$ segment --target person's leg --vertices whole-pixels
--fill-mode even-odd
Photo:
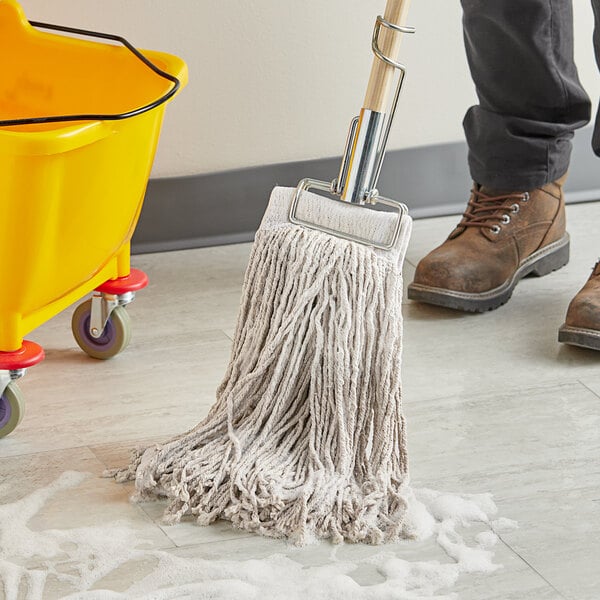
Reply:
[[[573,20],[571,0],[462,0],[465,48],[479,103],[468,110],[463,123],[469,149],[469,165],[473,181],[495,190],[530,190],[556,180],[565,174],[568,168],[574,130],[586,124],[590,118],[590,101],[579,80],[573,56]]]
[[[589,121],[591,103],[579,82],[573,58],[573,25],[571,0],[462,0],[464,33],[467,56],[480,103],[467,111],[464,123],[469,150],[469,164],[475,185],[463,219],[445,242],[419,262],[413,283],[408,288],[408,298],[461,310],[479,312],[496,308],[507,301],[519,280],[529,274],[544,275],[568,263],[569,251],[562,187],[569,162],[573,130]]]
[[[576,295],[569,305],[565,321],[559,330],[559,341],[565,343],[592,349],[600,350],[600,260],[595,266],[588,280],[580,291]],[[592,0],[595,19],[594,46],[597,64],[600,68],[600,0]],[[592,145],[595,153],[600,156],[600,107],[596,119],[592,141]]]
[[[596,62],[600,70],[600,0],[592,0],[592,4],[595,20],[595,26],[593,38]],[[592,146],[596,155],[600,156],[600,105],[597,112],[595,124],[592,141]]]

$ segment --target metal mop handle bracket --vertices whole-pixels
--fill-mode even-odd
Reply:
[[[414,33],[416,28],[397,25],[386,20],[382,16],[378,16],[373,31],[371,48],[376,57],[399,72],[398,80],[390,109],[387,113],[373,111],[363,108],[360,115],[354,117],[351,121],[338,178],[330,182],[304,178],[297,186],[290,208],[289,218],[292,223],[315,229],[347,239],[366,244],[385,250],[389,250],[395,247],[401,230],[402,218],[408,211],[407,207],[399,202],[379,195],[377,184],[382,168],[386,147],[405,77],[406,67],[383,52],[379,42],[382,27],[398,33]],[[297,216],[298,203],[303,192],[311,189],[317,189],[328,192],[339,200],[359,205],[372,204],[382,204],[395,209],[398,213],[397,225],[389,241],[377,242],[342,232],[335,231],[306,221]]]
[[[401,63],[389,57],[384,55],[379,46],[379,36],[382,26],[386,27],[394,31],[402,33],[415,33],[415,27],[400,26],[390,23],[381,16],[378,16],[376,22],[373,32],[372,43],[372,49],[374,54],[383,61],[399,71],[399,77],[391,107],[389,111],[383,136],[378,151],[377,165],[373,182],[373,188],[367,192],[367,202],[372,196],[378,197],[376,185],[380,175],[389,136],[392,124],[396,111],[406,72],[406,67]]]

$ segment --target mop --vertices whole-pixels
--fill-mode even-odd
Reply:
[[[305,178],[295,189],[275,187],[255,240],[247,268],[230,362],[208,416],[194,428],[163,444],[135,450],[129,467],[109,473],[119,481],[135,479],[137,499],[168,498],[165,520],[172,523],[192,514],[202,526],[224,518],[242,529],[303,544],[317,538],[356,542],[379,543],[413,535],[406,523],[408,475],[405,429],[401,400],[402,304],[402,265],[412,223],[404,205],[380,196],[375,187],[404,76],[404,67],[395,60],[401,34],[415,31],[401,24],[408,8],[406,0],[388,0],[384,16],[377,17],[371,45],[375,56],[364,108],[352,121],[339,177],[330,183]],[[329,191],[329,198],[309,190]],[[377,210],[370,205],[381,205],[388,210]]]

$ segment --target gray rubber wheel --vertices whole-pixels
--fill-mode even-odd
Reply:
[[[104,360],[114,357],[127,347],[131,338],[131,325],[129,316],[124,307],[120,306],[113,310],[100,337],[96,338],[92,337],[89,330],[91,311],[91,299],[77,306],[72,318],[72,332],[79,347],[90,356],[94,358]]]
[[[18,426],[22,419],[24,414],[24,400],[22,392],[15,383],[10,383],[0,397],[0,438],[4,437],[11,433]]]

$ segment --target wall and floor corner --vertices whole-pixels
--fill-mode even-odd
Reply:
[[[300,179],[308,176],[328,181],[337,175],[340,159],[333,158],[268,165],[211,174],[150,179],[144,206],[132,245],[134,253],[158,252],[251,241],[259,224],[274,185],[295,186]],[[466,163],[467,150],[465,142],[453,143],[390,151],[386,157],[379,187],[382,194],[406,203],[414,219],[460,213],[464,208],[471,184]],[[591,137],[592,127],[576,132],[570,172],[566,190],[567,203],[600,200],[600,159],[591,151]]]
[[[151,48],[182,56],[189,65],[190,83],[167,110],[145,206],[134,241],[134,251],[145,252],[251,240],[274,184],[293,185],[306,176],[329,180],[337,174],[341,152],[349,121],[361,106],[372,59],[370,48],[374,20],[385,8],[385,0],[305,0],[298,2],[291,0],[179,0],[175,2],[123,0],[20,0],[29,19],[122,35],[139,48]],[[463,47],[460,1],[431,0],[411,3],[409,22],[418,32],[402,41],[401,59],[408,69],[399,109],[388,143],[389,150],[379,187],[382,193],[407,203],[415,217],[461,212],[470,185],[461,122],[467,107],[477,102]],[[582,82],[596,105],[600,92],[600,80],[592,48],[593,16],[590,0],[574,0],[575,30],[575,57]],[[589,150],[589,129],[576,135],[573,165],[567,189],[571,201],[600,197],[600,165]]]

